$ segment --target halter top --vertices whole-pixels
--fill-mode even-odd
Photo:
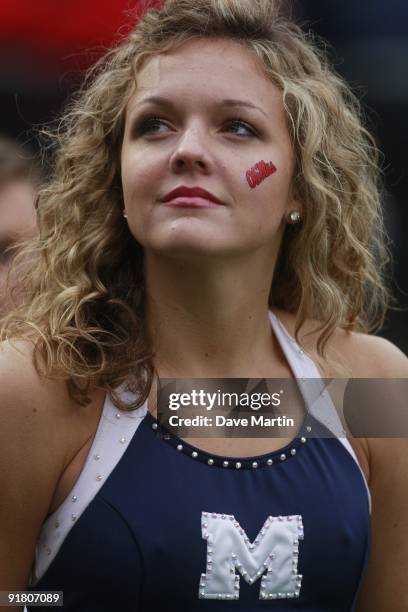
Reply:
[[[269,311],[272,329],[288,361],[305,403],[306,414],[298,436],[283,448],[268,454],[242,458],[212,455],[174,436],[158,436],[157,422],[147,410],[147,403],[132,412],[119,411],[107,396],[94,440],[80,475],[68,496],[43,524],[38,538],[30,582],[30,590],[64,591],[64,610],[79,612],[153,612],[166,610],[182,612],[235,610],[239,612],[253,612],[257,610],[354,611],[358,590],[367,565],[370,547],[370,496],[365,478],[352,447],[343,432],[340,420],[315,364],[290,335],[275,314]],[[130,398],[130,391],[123,385],[119,388],[122,398]],[[314,437],[319,430],[327,431],[332,437]],[[28,611],[37,612],[43,608],[28,606]]]

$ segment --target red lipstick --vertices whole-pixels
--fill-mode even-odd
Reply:
[[[195,187],[179,186],[171,191],[162,198],[160,202],[167,202],[177,199],[183,199],[184,201],[198,199],[203,201],[210,202],[217,205],[222,205],[223,203],[214,195],[210,192],[200,187]]]

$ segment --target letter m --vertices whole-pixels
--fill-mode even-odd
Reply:
[[[299,597],[302,579],[298,573],[299,540],[303,539],[303,527],[301,515],[278,516],[279,517],[268,516],[262,528],[252,543],[233,515],[202,512],[202,536],[207,542],[207,551],[206,572],[201,574],[199,589],[199,598],[234,600],[239,599],[240,575],[251,585],[262,576],[259,595],[259,599],[278,599]]]

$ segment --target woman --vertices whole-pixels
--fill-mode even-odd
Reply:
[[[34,201],[35,193],[41,180],[40,170],[37,166],[29,149],[18,144],[12,140],[0,135],[0,317],[5,315],[11,306],[10,297],[5,289],[12,256],[8,248],[17,238],[23,241],[26,237],[30,237],[36,234]],[[10,280],[9,285],[14,283]]]
[[[3,321],[1,361],[1,491],[7,491],[1,510],[2,589],[63,590],[65,610],[255,610],[259,608],[319,610],[404,610],[408,599],[404,581],[407,555],[408,457],[406,440],[342,439],[329,395],[312,415],[304,391],[292,407],[305,417],[297,435],[278,439],[183,439],[157,436],[155,397],[158,378],[296,378],[329,377],[406,378],[407,358],[388,341],[366,334],[382,324],[388,295],[381,273],[386,258],[381,229],[377,160],[372,139],[360,123],[357,101],[308,37],[278,14],[271,0],[168,0],[162,10],[148,10],[128,39],[101,64],[67,114],[61,129],[53,181],[40,195],[38,209],[40,238],[31,245],[33,264],[27,280],[27,302]],[[335,437],[312,437],[319,419],[334,431]]]

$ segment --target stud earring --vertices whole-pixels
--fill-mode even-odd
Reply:
[[[300,222],[301,218],[299,211],[295,210],[294,210],[290,212],[289,216],[290,222],[295,224],[296,223]]]
[[[124,218],[127,218],[127,214],[124,209],[122,213]]]

